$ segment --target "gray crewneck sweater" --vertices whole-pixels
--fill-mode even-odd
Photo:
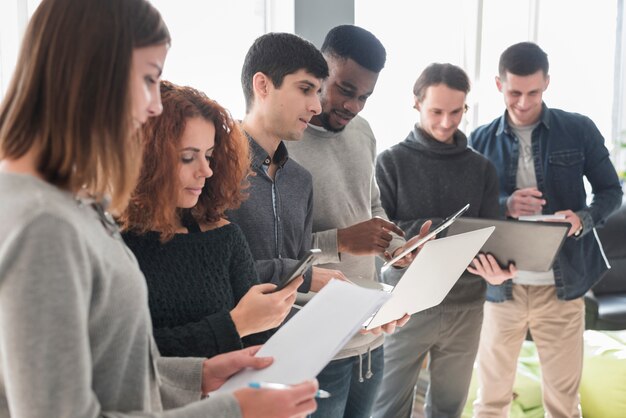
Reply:
[[[357,116],[341,132],[335,133],[308,126],[301,140],[287,143],[290,155],[310,172],[313,177],[313,241],[312,248],[322,249],[321,267],[340,270],[351,280],[367,286],[376,286],[377,276],[374,256],[356,256],[349,254],[339,254],[337,244],[337,229],[344,228],[377,216],[388,219],[380,201],[380,194],[374,176],[374,162],[376,154],[376,141],[369,125],[365,119]],[[362,354],[383,344],[384,337],[370,334],[363,335],[357,334],[335,358],[339,359]],[[392,241],[388,250],[392,252],[404,244],[404,240],[396,236]]]
[[[0,418],[81,417],[241,417],[239,406],[232,395],[215,395],[207,401],[190,403],[201,398],[202,358],[161,358],[152,337],[152,326],[149,314],[145,281],[133,256],[116,233],[107,232],[95,210],[87,203],[77,201],[72,195],[32,176],[0,173]]]
[[[408,239],[417,234],[422,223],[430,218],[436,223],[469,203],[470,207],[465,216],[497,219],[499,215],[498,196],[498,181],[494,166],[486,158],[467,147],[467,137],[460,131],[455,131],[453,144],[442,143],[432,138],[416,125],[404,141],[381,153],[378,157],[376,167],[376,176],[381,192],[382,204],[390,218],[404,230]],[[482,278],[465,272],[441,304],[437,309],[456,309],[480,305],[484,301],[486,285]],[[383,279],[394,285],[401,276],[401,271],[389,270]]]

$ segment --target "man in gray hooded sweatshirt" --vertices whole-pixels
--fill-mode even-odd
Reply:
[[[416,124],[405,140],[380,154],[377,160],[376,175],[381,194],[381,202],[389,217],[405,231],[407,239],[418,233],[424,221],[431,218],[435,223],[469,203],[468,217],[499,218],[498,182],[495,168],[485,157],[467,147],[467,138],[458,128],[466,109],[466,96],[470,89],[469,79],[463,69],[450,64],[431,64],[421,74],[414,85],[415,107],[420,113],[420,122]],[[430,353],[430,370],[431,380],[426,401],[425,417],[460,417],[466,400],[481,329],[486,286],[482,278],[465,272],[441,304],[417,314],[401,329],[386,338],[384,345],[384,377],[374,408],[374,417],[411,417],[414,389],[425,356]],[[390,269],[383,278],[394,285],[403,271]]]

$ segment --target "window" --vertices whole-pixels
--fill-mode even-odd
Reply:
[[[368,119],[377,137],[379,152],[404,139],[419,117],[413,106],[412,86],[420,72],[431,62],[448,62],[464,67],[472,81],[472,90],[468,97],[469,111],[461,127],[466,133],[502,114],[503,103],[494,83],[500,53],[511,44],[527,40],[538,42],[550,57],[551,84],[544,97],[547,105],[588,115],[595,122],[606,139],[619,172],[626,174],[626,84],[623,76],[626,51],[626,34],[623,28],[624,0],[610,0],[592,3],[585,0],[470,0],[409,1],[403,0],[354,0],[355,23],[372,31],[385,45],[388,55],[386,68],[381,72],[376,90],[362,114]],[[242,119],[245,113],[245,105],[240,83],[240,72],[245,54],[255,38],[269,31],[294,32],[294,0],[238,0],[216,3],[199,0],[153,0],[153,4],[160,10],[172,34],[173,41],[163,78],[197,88],[229,109],[235,118]],[[0,98],[6,91],[17,57],[20,40],[28,19],[41,0],[3,0],[0,6]]]
[[[152,4],[160,11],[171,33],[172,43],[165,66],[163,78],[178,84],[189,85],[203,92],[229,110],[235,119],[242,119],[245,115],[245,103],[240,80],[241,70],[246,53],[256,38],[269,31],[280,31],[293,32],[293,2],[281,0],[233,0],[216,3],[203,0],[151,0]]]
[[[593,4],[560,0],[540,1],[538,25],[538,42],[549,55],[551,80],[549,88],[544,96],[548,105],[587,115],[594,121],[607,141],[609,149],[612,136],[612,114],[614,87],[616,25],[617,1],[594,2]]]
[[[4,0],[0,6],[0,99],[3,97],[12,76],[13,70],[16,64],[22,37],[27,24],[28,20],[38,5],[41,0]]]
[[[151,0],[155,7],[160,11],[170,30],[173,40],[164,71],[164,78],[176,83],[196,87],[230,110],[234,117],[241,118],[245,115],[245,105],[240,82],[240,70],[246,53],[255,38],[270,30],[293,31],[293,4],[280,0],[233,0],[217,4],[200,0]],[[22,35],[29,18],[41,0],[3,0],[0,6],[0,98],[4,95],[14,68]]]
[[[219,3],[219,8],[216,3],[199,0],[152,0],[153,4],[161,13],[171,33],[172,43],[165,66],[163,78],[178,84],[188,85],[202,91],[225,107],[237,118],[241,119],[245,114],[245,104],[240,81],[240,72],[246,52],[254,40],[266,31],[265,0],[233,0]]]
[[[377,139],[377,144],[379,152],[404,139],[418,119],[418,113],[413,107],[413,84],[423,69],[432,62],[448,62],[464,67],[466,28],[475,21],[466,17],[468,2],[463,0],[443,0],[435,2],[418,1],[412,2],[394,0],[386,2],[374,0],[355,0],[355,23],[369,30],[379,38],[387,50],[387,62],[379,77],[375,91],[361,114],[370,122]]]
[[[504,109],[502,97],[496,90],[494,79],[500,54],[508,45],[527,40],[536,42],[549,54],[551,83],[543,98],[549,106],[587,115],[595,122],[607,141],[607,145],[617,159],[619,135],[614,132],[624,115],[612,119],[616,89],[620,103],[624,93],[619,91],[623,84],[615,83],[622,78],[621,72],[616,73],[615,58],[617,25],[618,19],[622,19],[623,0],[590,3],[584,0],[441,0],[437,2],[425,2],[355,0],[355,23],[372,31],[384,43],[388,53],[387,66],[381,73],[377,87],[363,113],[370,123],[377,137],[379,152],[404,139],[418,118],[418,114],[412,107],[412,85],[421,71],[431,62],[449,62],[465,68],[472,81],[472,90],[468,98],[470,110],[461,129],[468,133],[477,126],[488,122],[501,115]]]

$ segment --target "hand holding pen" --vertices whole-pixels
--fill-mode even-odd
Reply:
[[[233,394],[237,401],[243,418],[303,418],[317,409],[315,397],[318,392],[318,384],[316,380],[312,380],[280,390],[244,388],[236,390]],[[211,396],[210,392],[217,390],[233,375],[245,368],[262,369],[273,363],[273,357],[256,357],[261,345],[248,348],[218,355],[204,361],[203,368],[202,393],[206,396]]]
[[[252,382],[248,384],[248,387],[256,389],[267,389],[284,390],[292,388],[292,386],[280,383],[260,382]],[[328,398],[332,395],[330,393],[324,390],[318,389],[314,396],[317,398]]]
[[[315,397],[318,392],[318,384],[316,379],[295,385],[281,385],[280,391],[273,388],[266,388],[267,383],[259,384],[258,388],[249,387],[240,389],[233,393],[240,406],[243,418],[303,418],[315,411],[317,408]]]
[[[515,218],[526,215],[533,215],[542,212],[542,209],[546,202],[542,197],[543,195],[541,191],[534,187],[516,189],[508,198],[506,202],[506,215]]]

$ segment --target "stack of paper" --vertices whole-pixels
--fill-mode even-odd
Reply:
[[[379,290],[367,289],[337,280],[331,280],[321,291],[271,337],[258,352],[257,356],[274,356],[274,363],[267,368],[260,370],[247,369],[234,376],[223,385],[217,392],[230,392],[245,387],[251,382],[269,382],[287,384],[294,384],[313,379],[360,328],[365,320],[374,312],[391,296],[387,293]]]
[[[564,214],[539,214],[537,215],[531,215],[519,216],[518,220],[523,221],[546,221],[565,220],[566,218]]]

